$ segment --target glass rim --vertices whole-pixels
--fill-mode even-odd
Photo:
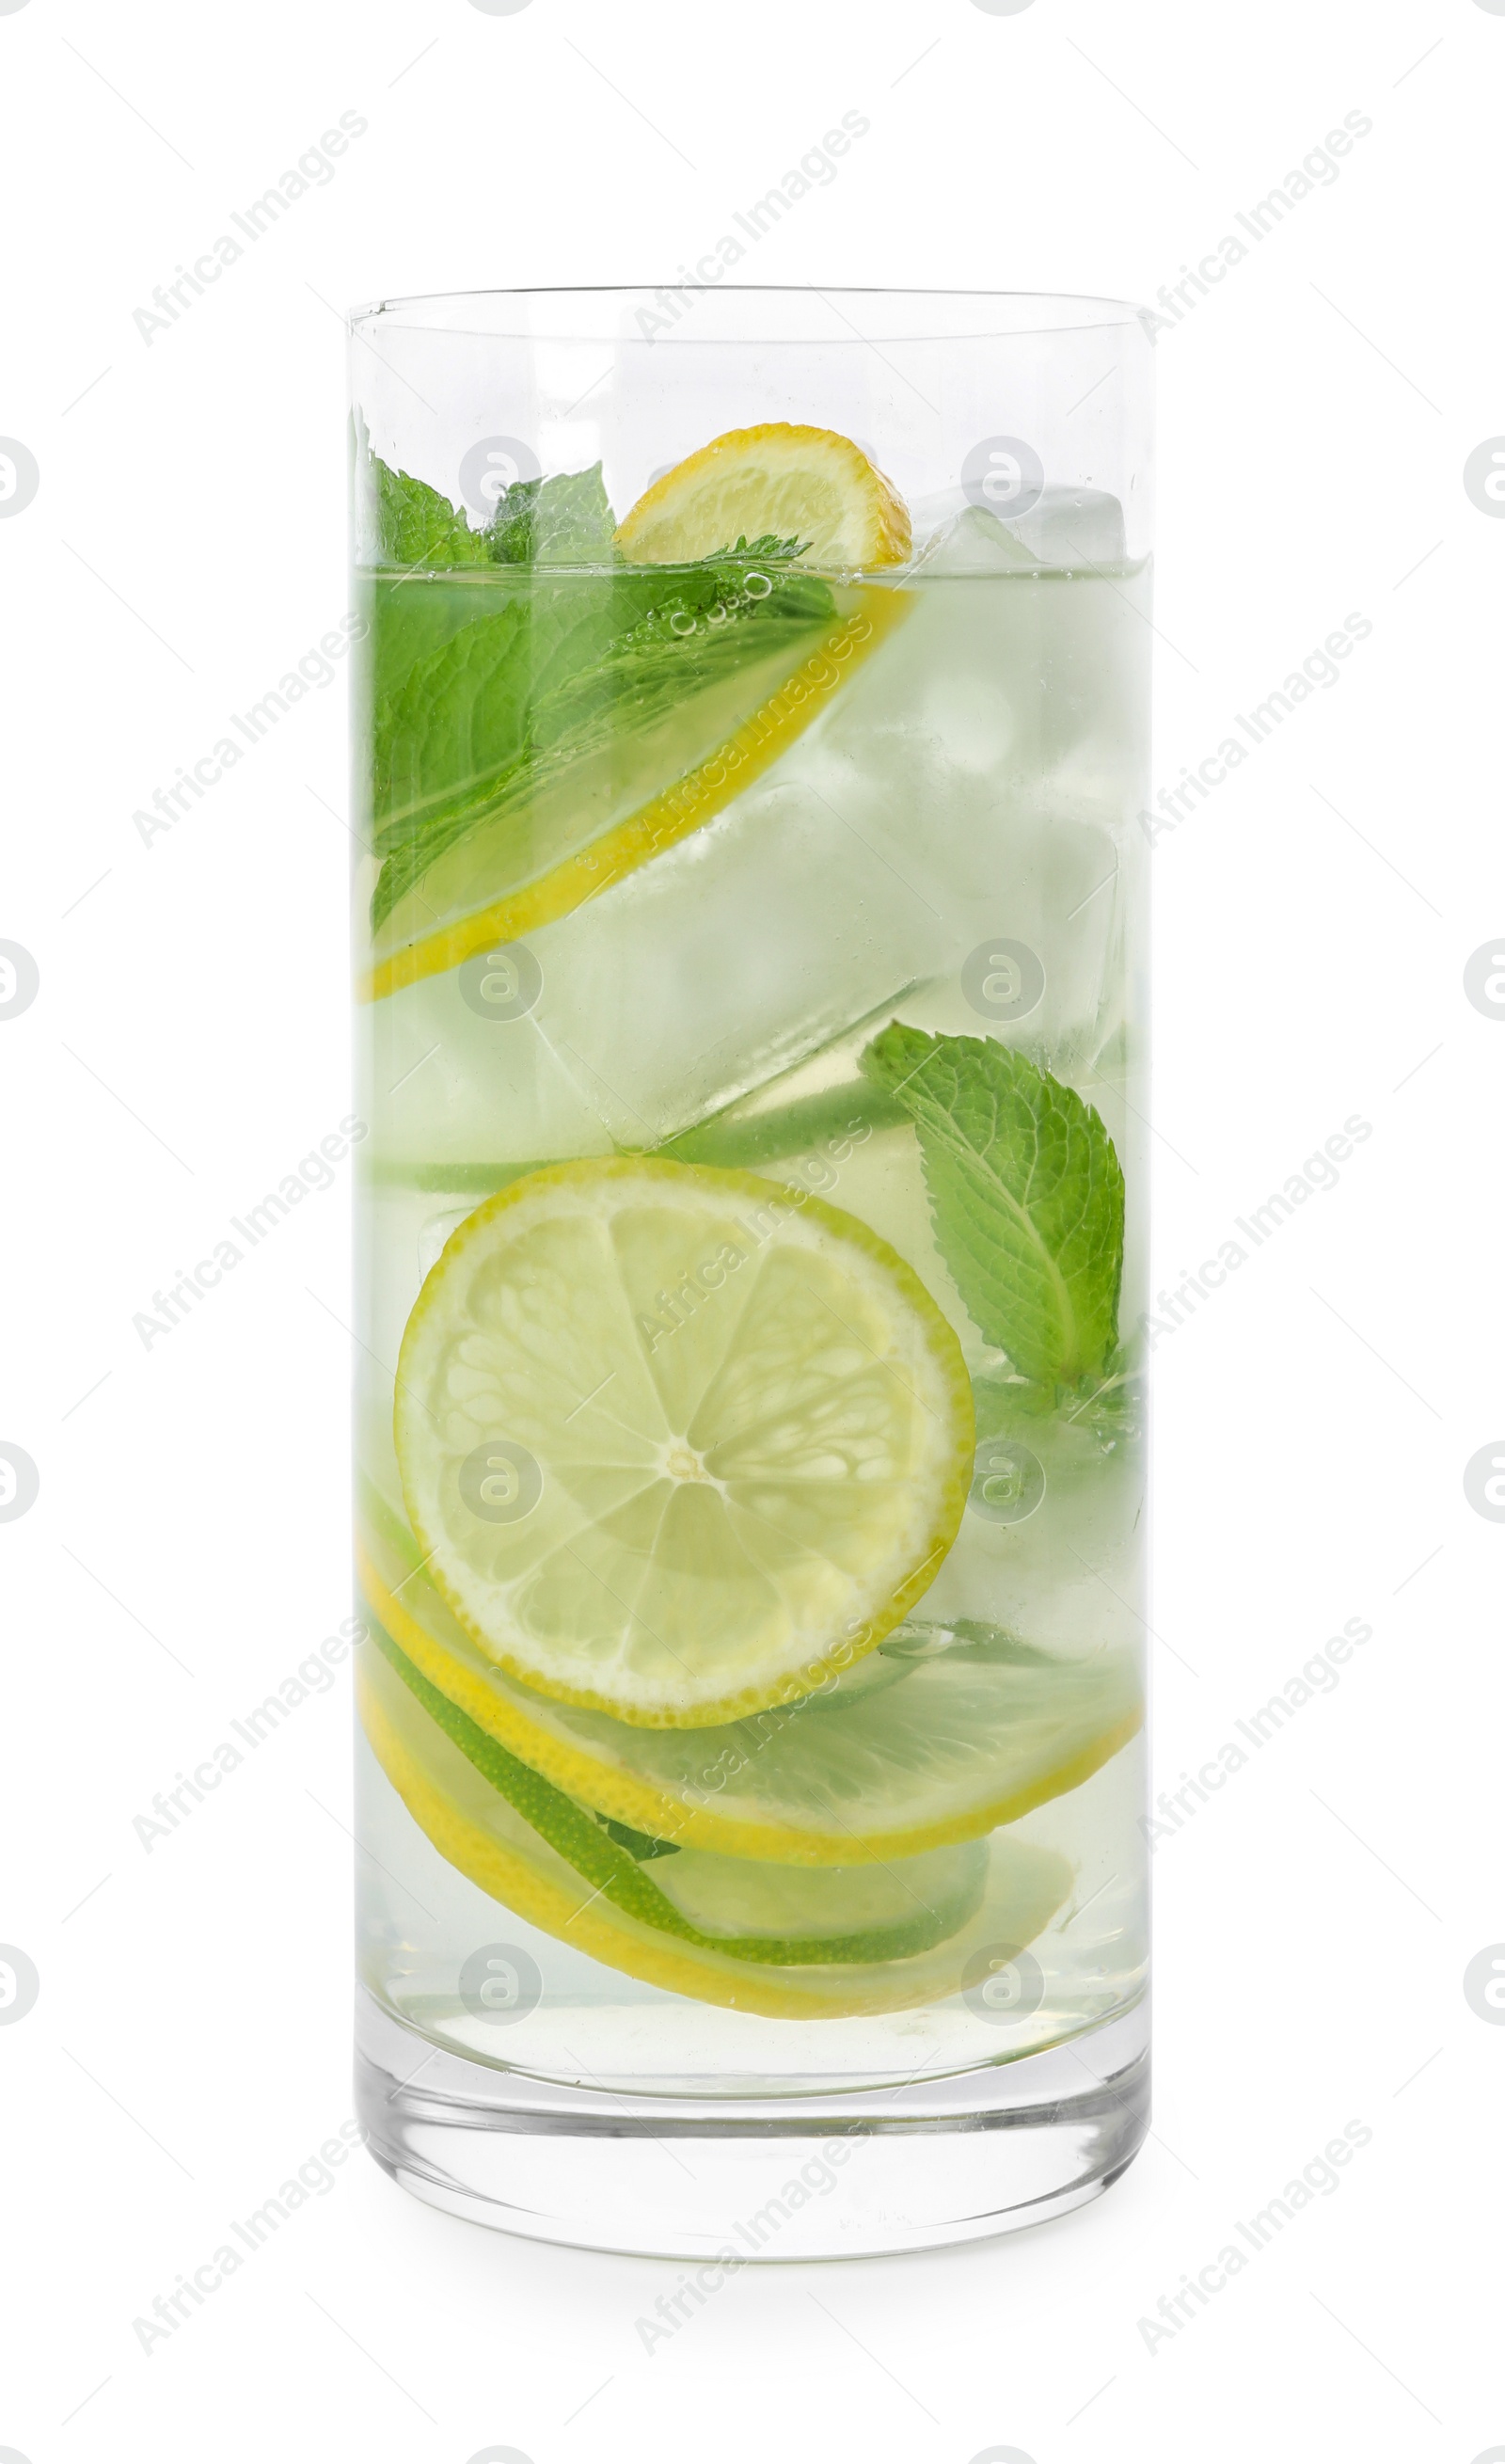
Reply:
[[[363,326],[479,340],[532,341],[538,336],[487,325],[465,326],[435,313],[480,301],[652,301],[665,296],[690,300],[724,298],[803,301],[966,302],[983,310],[992,305],[1084,312],[1074,317],[1041,315],[1038,321],[953,327],[927,333],[883,332],[883,342],[917,347],[1010,341],[1083,331],[1143,328],[1152,312],[1139,303],[1107,296],[953,286],[777,284],[669,282],[654,285],[629,283],[491,286],[378,297],[351,306],[345,322],[352,335]],[[744,343],[761,348],[809,349],[817,337],[765,332],[731,338],[675,333],[674,340],[720,348]],[[635,340],[617,331],[578,331],[547,339],[619,343]],[[854,329],[848,334],[818,338],[821,349],[845,343],[871,348],[874,339]]]

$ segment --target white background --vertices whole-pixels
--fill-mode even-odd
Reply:
[[[1499,2087],[1505,2037],[1464,1999],[1466,1963],[1505,1935],[1499,1833],[1499,1528],[1465,1502],[1463,1466],[1505,1428],[1497,1234],[1503,1026],[1465,1000],[1464,963],[1505,921],[1499,777],[1501,523],[1465,495],[1465,458],[1505,426],[1498,268],[1505,15],[1473,0],[1268,0],[1258,10],[1047,0],[1000,17],[967,0],[539,1],[500,18],[461,0],[266,0],[255,10],[10,0],[0,17],[6,302],[0,428],[36,456],[36,499],[0,526],[9,824],[1,933],[35,954],[41,994],[0,1031],[6,1127],[3,1437],[35,1458],[41,1496],[0,1533],[7,1612],[1,1936],[36,1963],[37,2005],[0,2035],[7,2123],[0,2445],[28,2458],[342,2456],[459,2464],[497,2443],[532,2458],[841,2456],[959,2464],[1002,2446],[1043,2464],[1280,2453],[1462,2464],[1505,2450],[1498,2354]],[[346,1167],[172,1335],[144,1350],[131,1318],[346,1113],[343,678],[310,696],[178,826],[144,846],[131,817],[293,666],[344,610],[343,309],[383,292],[672,277],[851,109],[872,131],[738,271],[758,280],[1062,288],[1154,299],[1354,110],[1373,132],[1162,340],[1157,784],[1173,783],[1354,610],[1373,634],[1223,787],[1157,847],[1159,1284],[1195,1265],[1355,1112],[1373,1126],[1352,1161],[1176,1333],[1158,1344],[1157,1754],[1172,1788],[1353,1617],[1374,1629],[1342,1676],[1159,1847],[1159,2096],[1154,2138],[1103,2203],[1012,2241],[920,2259],[744,2273],[651,2355],[634,2328],[679,2270],[516,2244],[426,2211],[359,2156],[171,2338],[143,2353],[132,2326],[349,2115],[344,1687],[315,1699],[149,1855],[132,1824],[345,1615]],[[143,341],[132,315],[347,109],[370,123],[337,169],[166,332]],[[1138,2325],[1352,2119],[1373,2142],[1246,2272],[1151,2350]]]

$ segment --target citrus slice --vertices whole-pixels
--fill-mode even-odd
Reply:
[[[786,654],[695,699],[637,740],[616,743],[537,796],[521,814],[511,810],[441,859],[394,910],[379,935],[376,958],[357,986],[361,1000],[378,1000],[560,919],[712,820],[776,760],[822,713],[833,694],[912,610],[913,596],[892,587],[857,585],[835,592],[840,618],[790,665]]]
[[[655,1881],[665,1898],[706,1942],[719,1942],[733,1955],[757,1958],[763,1964],[828,1963],[856,1964],[912,1955],[954,1935],[974,1913],[982,1899],[990,1861],[985,1842],[973,1841],[883,1864],[819,1870],[733,1859],[687,1846],[655,1865]]]
[[[971,1390],[957,1338],[913,1272],[869,1227],[821,1201],[743,1173],[628,1157],[570,1163],[530,1175],[481,1206],[451,1236],[409,1316],[397,1374],[394,1441],[410,1522],[433,1583],[486,1657],[541,1693],[646,1726],[703,1727],[793,1699],[873,1649],[932,1581],[961,1521],[975,1442]]]
[[[1022,1947],[1037,1938],[1068,1899],[1073,1868],[1058,1853],[1003,1837],[989,1843],[986,1884],[975,1913],[949,1937],[916,1954],[865,1961],[812,1960],[808,1940],[788,1966],[750,1957],[708,1941],[683,1919],[683,1934],[666,1932],[607,1898],[536,1831],[426,1713],[380,1653],[366,1649],[357,1659],[357,1691],[362,1727],[385,1777],[438,1852],[471,1882],[534,1925],[588,1956],[650,1984],[710,2004],[773,2017],[816,2019],[883,2012],[932,2002],[960,1991],[974,1953],[1002,1942]]]
[[[1142,1690],[1132,1653],[1113,1649],[1080,1661],[966,1644],[933,1648],[937,1631],[905,1625],[843,1676],[792,1704],[717,1727],[650,1730],[547,1698],[514,1682],[478,1648],[427,1582],[412,1542],[388,1509],[368,1492],[357,1551],[361,1583],[373,1618],[398,1642],[404,1656],[482,1729],[582,1804],[650,1836],[742,1859],[825,1868],[912,1856],[938,1845],[979,1837],[1083,1784],[1134,1736],[1143,1722]]]
[[[907,510],[890,484],[851,440],[832,430],[801,425],[773,423],[727,432],[666,472],[639,499],[618,529],[615,542],[622,555],[639,563],[687,562],[736,547],[739,541],[798,539],[807,563],[851,573],[903,562],[909,551],[911,533]]]
[[[857,1869],[813,1870],[749,1862],[659,1841],[593,1815],[501,1747],[427,1681],[380,1630],[372,1637],[379,1654],[426,1716],[541,1838],[615,1905],[660,1931],[767,1966],[854,1964],[912,1955],[947,1938],[968,1921],[980,1903],[988,1867],[987,1850],[976,1842],[932,1850],[918,1857]]]

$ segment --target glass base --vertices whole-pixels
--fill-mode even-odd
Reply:
[[[1148,2126],[1148,2008],[1145,2005],[1067,2043],[1005,2063],[866,2090],[771,2097],[607,2094],[463,2057],[430,2043],[361,1992],[357,2013],[357,2110],[371,2152],[400,2185],[445,2211],[528,2238],[596,2250],[709,2261],[683,2299],[697,2301],[737,2265],[904,2253],[976,2240],[1061,2215],[1105,2190],[1134,2158]]]

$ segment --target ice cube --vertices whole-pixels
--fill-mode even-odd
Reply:
[[[580,909],[530,937],[544,980],[535,1014],[540,1032],[614,1139],[640,1146],[670,1136],[774,1077],[927,978],[952,969],[960,957],[956,925],[928,891],[925,850],[904,840],[855,786],[845,760],[828,760],[802,739],[774,770],[718,817]]]
[[[952,998],[947,1026],[993,1032],[993,1017],[968,1004],[962,970],[990,935],[1026,945],[1045,965],[1044,998],[1018,1038],[1053,1068],[1097,1049],[1111,1026],[1102,1007],[1121,911],[1117,872],[1140,787],[1139,710],[1150,635],[1137,576],[1069,575],[1020,561],[1019,543],[994,515],[967,507],[910,585],[897,584],[907,611],[769,770],[709,822],[526,942],[535,995],[526,1014],[496,1022],[470,1014],[454,973],[378,1004],[373,1084],[385,1108],[382,1151],[475,1164],[656,1144],[748,1094],[882,1009]]]
[[[991,573],[1035,569],[1037,560],[1013,529],[991,511],[968,505],[934,527],[916,559],[914,570],[924,575]]]
[[[1116,496],[1088,487],[1047,487],[1036,504],[1009,525],[1041,564],[1058,571],[1082,571],[1123,566],[1126,561],[1126,538],[1123,509]]]
[[[1107,1450],[1098,1435],[1065,1416],[1022,1419],[978,1447],[975,1477],[959,1535],[922,1608],[927,1619],[976,1616],[985,1601],[989,1619],[1013,1627],[1039,1647],[1073,1654],[1084,1635],[1138,1649],[1145,1632],[1135,1603],[1142,1595],[1144,1534],[1144,1463],[1141,1438],[1131,1434]]]
[[[1070,576],[1020,562],[1017,543],[994,516],[968,508],[949,534],[958,567],[938,559],[905,594],[909,613],[759,782],[710,824],[531,942],[545,978],[536,1016],[557,1057],[618,1140],[639,1144],[672,1134],[787,1069],[877,1008],[953,997],[946,1024],[976,1033],[1014,1031],[967,1001],[961,972],[990,935],[1025,944],[1045,965],[1044,997],[1017,1036],[1049,1067],[1073,1067],[1112,1029],[1104,1008],[1122,910],[1121,857],[1129,832],[1142,759],[1138,715],[1150,637],[1136,577]]]
[[[390,994],[365,1010],[360,1102],[375,1131],[369,1155],[388,1179],[401,1179],[406,1167],[435,1187],[435,1166],[475,1167],[490,1161],[542,1161],[610,1151],[612,1141],[597,1109],[541,1035],[534,1015],[492,1015],[465,997],[475,990],[472,974],[453,968]]]
[[[928,570],[912,591],[913,613],[787,759],[787,776],[808,768],[831,802],[861,825],[875,850],[905,869],[958,955],[905,1014],[938,1027],[1019,1041],[1049,1067],[1069,1069],[1097,1050],[1115,1023],[1108,1013],[1127,872],[1143,849],[1132,825],[1145,757],[1139,716],[1150,640],[1141,580],[1010,569],[997,517],[973,509],[959,517],[952,539],[967,560],[1000,552],[1001,569]],[[1027,1013],[974,1005],[962,979],[965,964],[991,939],[1025,945],[1044,970],[1043,996]]]
[[[1007,518],[967,502],[961,490],[929,500],[917,526],[923,541],[912,569],[926,575],[1027,571],[1079,572],[1120,567],[1126,562],[1126,536],[1122,505],[1112,495],[1084,486],[1047,486],[1029,510]]]

